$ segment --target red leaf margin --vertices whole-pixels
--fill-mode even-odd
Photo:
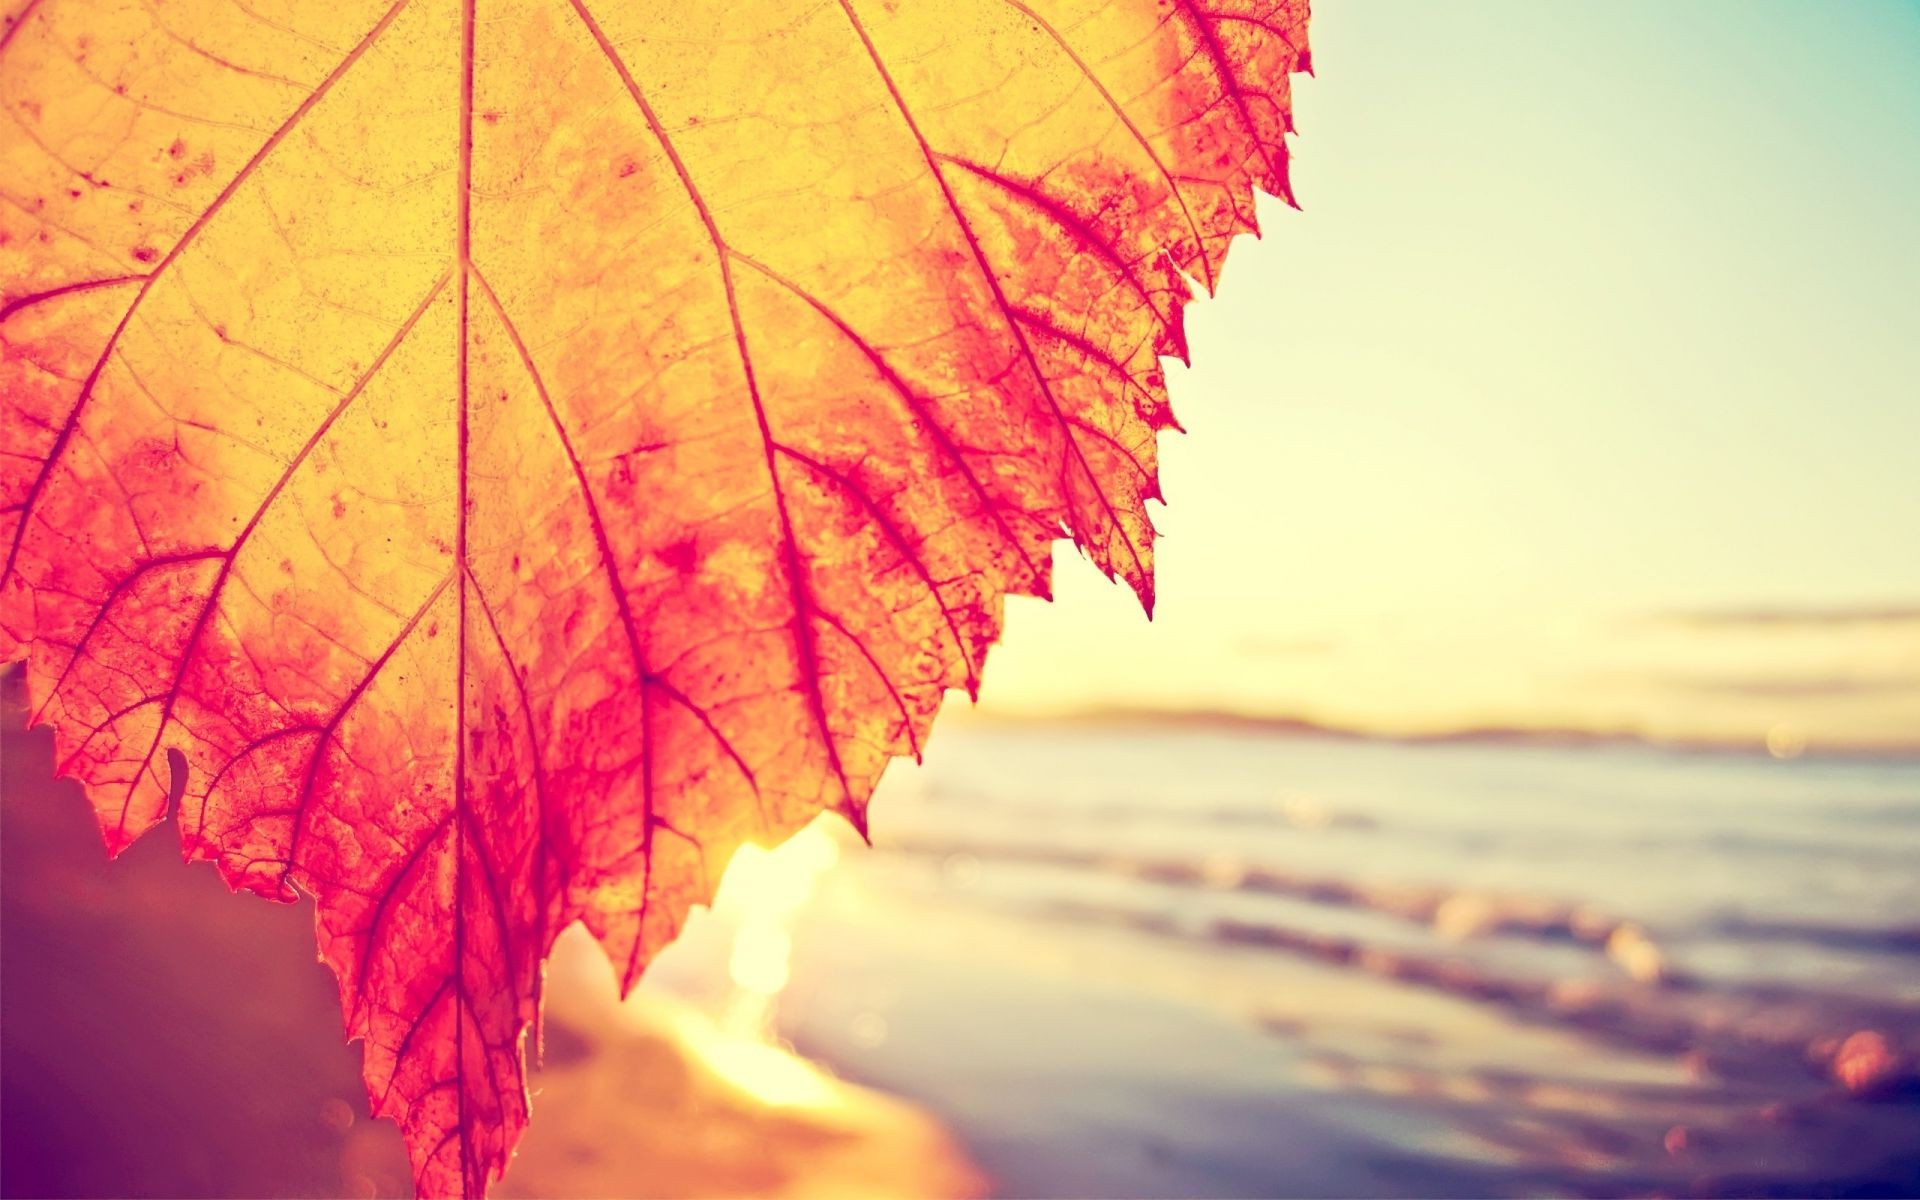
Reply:
[[[1151,607],[1155,435],[1173,424],[1158,358],[1184,359],[1189,277],[1212,289],[1231,238],[1253,231],[1255,189],[1288,199],[1289,73],[1310,70],[1304,2],[984,3],[971,13],[998,40],[968,57],[925,13],[817,6],[866,110],[769,85],[780,106],[838,112],[784,169],[830,168],[826,213],[860,235],[828,244],[777,195],[753,196],[715,119],[786,128],[735,95],[714,112],[654,79],[674,72],[624,11],[500,4],[517,22],[510,42],[466,0],[381,0],[333,64],[317,63],[267,133],[193,153],[151,75],[232,81],[237,55],[88,37],[89,14],[34,0],[0,33],[8,162],[24,163],[0,228],[0,374],[10,433],[1,485],[0,658],[26,657],[29,687],[116,855],[178,803],[184,856],[214,860],[231,885],[284,900],[314,894],[322,955],[339,977],[349,1036],[363,1038],[371,1105],[406,1132],[421,1194],[475,1194],[501,1174],[528,1113],[520,1043],[538,1018],[543,958],[561,927],[584,919],[633,985],[742,839],[775,840],[827,807],[865,828],[865,802],[889,758],[918,752],[947,688],[976,690],[1007,592],[1047,596],[1050,542],[1067,535]],[[262,325],[252,292],[302,262],[292,231],[275,248],[247,223],[282,189],[325,202],[358,194],[298,169],[331,153],[377,178],[380,111],[433,71],[457,81],[451,262],[411,252],[406,230],[332,228],[397,259],[372,320],[328,322],[354,293],[281,301]],[[47,147],[48,85],[93,53],[87,77],[134,107],[136,149],[80,166]],[[533,95],[544,77],[568,80],[567,109],[600,121],[572,138],[490,98]],[[767,44],[700,61],[700,74],[780,61]],[[501,202],[532,177],[569,187],[561,202]],[[986,90],[954,57],[1022,81]],[[411,54],[457,28],[458,57]],[[893,257],[866,262],[847,245],[894,246]],[[175,214],[142,207],[170,183]]]

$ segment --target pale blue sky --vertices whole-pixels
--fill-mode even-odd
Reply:
[[[1920,621],[1684,632],[1644,618],[1671,609],[1920,605],[1920,4],[1621,3],[1326,0],[1314,13],[1315,79],[1298,83],[1295,179],[1305,212],[1265,206],[1266,240],[1236,245],[1219,299],[1192,310],[1193,370],[1172,372],[1175,406],[1191,435],[1166,438],[1160,613],[1151,629],[1083,564],[1064,556],[1058,608],[1021,605],[987,679],[988,704],[1012,710],[1110,704],[1214,705],[1400,727],[1485,722],[1636,724],[1671,733],[1746,737],[1786,721],[1830,740],[1920,737]]]

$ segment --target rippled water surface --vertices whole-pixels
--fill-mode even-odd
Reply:
[[[780,1032],[833,1069],[919,1100],[947,1119],[1008,1194],[1905,1194],[1920,1190],[1920,1115],[1911,1067],[1920,1048],[1920,765],[1601,748],[1389,744],[1222,733],[964,726],[942,731],[924,767],[891,775],[874,810],[875,851],[843,854],[798,921],[792,981],[778,1001]]]

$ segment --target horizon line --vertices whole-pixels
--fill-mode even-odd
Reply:
[[[985,723],[1130,727],[1153,726],[1258,734],[1276,737],[1418,745],[1546,746],[1567,748],[1640,747],[1685,753],[1758,755],[1783,761],[1803,758],[1822,759],[1920,761],[1920,741],[1815,742],[1796,730],[1747,738],[1666,736],[1631,727],[1526,726],[1495,723],[1462,725],[1430,730],[1385,730],[1335,723],[1296,714],[1247,712],[1220,708],[1160,708],[1149,706],[1094,706],[1053,712],[1014,713],[974,712],[973,717]]]

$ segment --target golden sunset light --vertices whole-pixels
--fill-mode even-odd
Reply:
[[[1057,1200],[1920,1197],[1920,4],[1901,0],[421,0],[0,0],[0,1199]]]

